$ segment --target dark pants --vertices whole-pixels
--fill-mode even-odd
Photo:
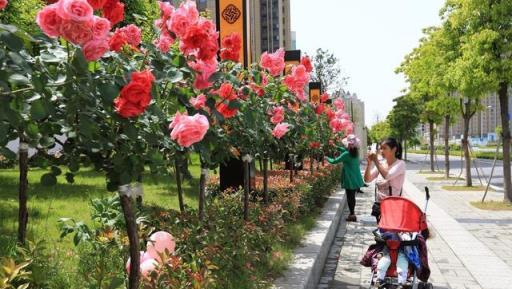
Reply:
[[[355,197],[357,190],[358,189],[346,189],[347,202],[348,204],[349,210],[351,215],[354,215],[355,213],[356,197]]]

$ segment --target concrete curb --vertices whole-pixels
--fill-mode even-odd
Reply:
[[[293,259],[283,277],[278,278],[274,283],[272,288],[277,289],[308,289],[315,288],[320,279],[325,261],[339,225],[341,216],[346,203],[346,199],[344,190],[340,190],[330,196],[323,208],[321,215],[317,218],[315,226],[311,231],[307,233],[302,242],[302,246],[295,250]]]

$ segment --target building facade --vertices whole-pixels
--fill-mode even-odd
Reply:
[[[345,111],[351,116],[351,120],[354,124],[354,134],[360,138],[361,142],[360,157],[363,158],[367,150],[366,149],[368,145],[367,142],[367,131],[365,123],[365,106],[364,101],[358,98],[357,93],[343,92],[342,91],[341,96],[345,103]]]
[[[471,118],[469,128],[469,137],[474,145],[484,145],[490,142],[495,142],[499,139],[496,133],[496,128],[501,125],[501,119],[499,99],[496,93],[493,93],[482,99],[481,104],[481,110],[479,111]],[[459,142],[463,135],[463,118],[458,113],[456,122],[449,127],[449,137],[452,142],[457,143]],[[436,133],[438,137],[436,141],[438,143],[444,141],[444,124],[439,124],[436,128]],[[423,136],[426,140],[429,138],[428,125],[425,124],[425,129],[422,129]],[[512,107],[512,99],[509,95],[509,107]]]

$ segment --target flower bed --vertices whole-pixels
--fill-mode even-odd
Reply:
[[[266,205],[258,199],[257,194],[252,196],[259,201],[250,203],[250,216],[248,221],[243,221],[243,192],[227,191],[210,198],[207,208],[205,225],[201,226],[196,213],[190,210],[185,214],[173,211],[162,211],[156,208],[152,212],[152,227],[170,232],[176,239],[177,254],[181,259],[181,264],[201,264],[202,268],[180,281],[182,285],[188,282],[198,285],[202,288],[263,288],[270,284],[271,279],[279,274],[284,268],[278,265],[284,262],[285,253],[277,249],[294,237],[288,228],[299,222],[307,216],[315,215],[321,206],[339,182],[340,176],[340,168],[326,165],[312,174],[300,170],[293,183],[289,182],[288,171],[281,170],[271,171],[269,183],[270,200]],[[256,181],[256,188],[261,190],[262,176],[257,176]],[[161,280],[164,284],[172,280]],[[148,288],[168,288],[164,286]]]

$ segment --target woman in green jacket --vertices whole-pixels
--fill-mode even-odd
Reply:
[[[356,136],[351,134],[342,140],[343,147],[338,147],[342,154],[335,158],[327,158],[327,161],[332,164],[343,163],[342,178],[342,185],[346,191],[347,201],[350,213],[346,221],[353,222],[357,221],[355,210],[356,201],[355,194],[364,184],[362,177],[360,168],[359,153],[360,140]]]

